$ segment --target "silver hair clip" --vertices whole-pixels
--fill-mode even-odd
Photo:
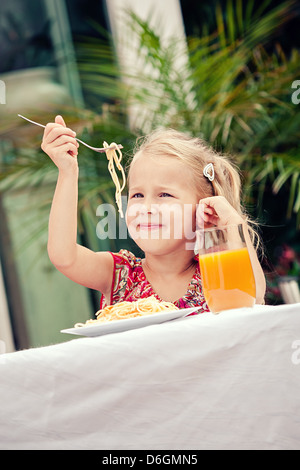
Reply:
[[[212,163],[208,163],[203,170],[203,172],[204,176],[208,178],[211,183],[214,179],[215,175],[214,171],[214,167]]]

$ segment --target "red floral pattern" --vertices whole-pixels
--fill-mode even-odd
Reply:
[[[135,301],[141,298],[146,298],[153,295],[160,301],[163,301],[154,291],[151,285],[146,278],[142,266],[142,262],[141,258],[137,258],[134,254],[126,250],[120,250],[120,253],[111,253],[114,260],[114,269],[113,280],[110,304],[115,304],[122,301]],[[197,263],[195,272],[185,295],[173,303],[180,308],[187,308],[197,306],[203,307],[197,313],[209,312],[209,310],[202,292],[201,279],[199,267]],[[103,295],[100,304],[100,308],[102,309],[108,304]],[[198,262],[198,255],[194,257]]]

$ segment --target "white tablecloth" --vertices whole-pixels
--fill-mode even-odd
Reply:
[[[274,307],[256,307],[250,310],[224,312],[219,315],[205,314],[136,330],[93,338],[71,338],[65,343],[0,355],[0,449],[150,449],[154,450],[211,449],[300,449],[300,304]]]

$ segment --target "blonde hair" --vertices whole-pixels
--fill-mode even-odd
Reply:
[[[160,157],[161,156],[167,156],[178,159],[191,168],[199,198],[214,196],[223,196],[248,224],[252,242],[257,249],[260,244],[260,238],[255,228],[258,224],[250,219],[241,203],[241,177],[237,165],[235,165],[230,157],[219,154],[211,147],[206,144],[202,139],[171,129],[157,129],[145,137],[138,139],[136,145],[133,158],[131,164],[139,155]],[[211,181],[203,175],[203,169],[208,163],[212,163],[214,168],[214,180]],[[129,171],[128,178],[130,174],[130,166]]]

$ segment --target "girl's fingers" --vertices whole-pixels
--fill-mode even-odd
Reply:
[[[199,201],[199,206],[200,208],[199,213],[205,222],[220,226],[222,225],[226,225],[230,223],[241,223],[243,220],[241,216],[230,204],[225,197],[221,196],[215,196],[213,197],[205,198]]]
[[[44,139],[48,144],[54,142],[58,137],[63,136],[70,136],[74,138],[76,135],[76,133],[70,129],[57,124],[49,128],[48,132],[44,134]]]
[[[210,227],[217,224],[218,218],[218,217],[213,209],[214,208],[208,207],[210,206],[205,206],[205,204],[199,204],[199,205],[196,216],[197,227],[201,229]]]
[[[44,136],[47,137],[49,133],[54,129],[52,128],[61,127],[71,130],[68,128],[67,128],[66,124],[62,116],[61,115],[57,115],[55,118],[55,122],[51,123],[48,123],[45,127]],[[73,132],[72,129],[71,132]]]
[[[208,205],[201,202],[200,201],[198,211],[202,216],[207,215],[216,215],[216,212],[214,208]]]
[[[196,218],[197,226],[200,228],[204,228],[206,224],[207,220],[207,215],[205,211],[206,207],[205,205],[200,203],[196,214]]]
[[[75,157],[78,155],[78,151],[77,146],[71,143],[66,143],[58,148],[60,153],[63,152],[67,153],[73,157]]]
[[[49,144],[53,148],[59,147],[67,143],[71,143],[77,147],[77,148],[79,147],[79,143],[71,136],[67,135],[62,135],[58,137],[55,140]]]
[[[59,124],[65,127],[67,127],[64,120],[62,116],[58,115],[57,117],[56,115],[55,122],[55,123]]]

